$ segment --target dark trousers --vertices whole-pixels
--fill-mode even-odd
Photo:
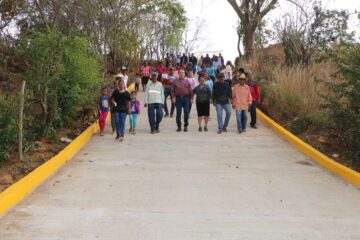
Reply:
[[[169,91],[170,92],[165,91],[164,94],[165,98],[164,105],[164,110],[167,115],[169,114],[168,106],[167,105],[167,101],[168,97],[170,97],[171,105],[171,110],[170,115],[172,116],[174,114],[175,108],[175,104],[171,101],[171,97],[170,96],[171,92]]]
[[[256,124],[257,122],[257,117],[256,113],[257,105],[257,101],[253,101],[249,109],[250,114],[251,118],[251,120],[250,125],[252,126]]]
[[[152,104],[148,104],[148,115],[151,131],[157,130],[159,129],[159,125],[162,120],[163,116],[163,104],[158,103],[154,103]]]
[[[188,120],[189,118],[190,96],[176,96],[176,118],[176,122],[178,127],[181,127],[182,123],[181,124],[181,119],[182,109],[184,109],[184,127],[187,127],[189,124]]]

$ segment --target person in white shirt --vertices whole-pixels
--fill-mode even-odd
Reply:
[[[127,90],[128,84],[128,72],[127,68],[123,66],[121,70],[121,75],[122,75],[125,86],[125,90]]]
[[[152,72],[151,77],[151,81],[149,81],[146,87],[145,98],[145,103],[144,107],[149,109],[148,110],[148,115],[151,132],[151,134],[159,133],[160,131],[159,126],[162,120],[163,116],[164,93],[163,87],[161,83],[157,80],[158,75],[157,72]]]

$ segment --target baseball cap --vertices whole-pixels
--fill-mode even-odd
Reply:
[[[124,66],[120,69],[124,70],[127,70],[127,67]]]
[[[157,72],[153,72],[152,71],[151,76],[157,76],[159,74]]]
[[[225,78],[225,77],[224,73],[220,73],[216,76],[219,78]]]

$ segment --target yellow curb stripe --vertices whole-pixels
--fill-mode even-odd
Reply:
[[[298,149],[313,159],[319,164],[345,179],[349,182],[358,187],[360,187],[360,173],[353,170],[339,163],[328,157],[300,139],[288,131],[273,120],[267,116],[259,110],[257,110],[257,114],[261,120],[268,124],[268,125],[280,135],[286,139],[294,145]]]
[[[86,143],[90,140],[94,133],[97,133],[99,130],[99,126],[97,121],[89,127],[60,152],[55,156],[31,172],[26,176],[8,188],[0,194],[0,216],[2,215],[22,200],[38,186],[43,182],[66,162],[70,160],[73,156],[79,152]],[[130,93],[134,88],[134,83],[127,88]],[[110,113],[107,118],[110,119]]]

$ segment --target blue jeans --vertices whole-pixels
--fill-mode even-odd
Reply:
[[[246,129],[248,116],[247,117],[247,113],[248,111],[246,110],[236,110],[237,124],[237,126],[239,130],[243,130]]]
[[[231,108],[230,104],[216,104],[217,117],[218,123],[218,128],[220,129],[227,128],[230,120],[231,114],[232,109]],[[224,109],[226,113],[225,122],[223,122],[223,111]]]
[[[127,114],[128,113],[120,112],[114,112],[114,116],[116,132],[118,137],[124,137],[125,129],[125,125]]]
[[[180,128],[182,124],[181,121],[182,108],[183,110],[184,108],[184,127],[188,127],[189,123],[188,121],[189,117],[190,101],[190,97],[188,96],[176,96],[176,122],[178,127]]]
[[[158,103],[154,103],[152,104],[148,104],[148,117],[151,130],[151,131],[158,130],[159,130],[159,125],[162,120],[163,116],[163,104]]]

